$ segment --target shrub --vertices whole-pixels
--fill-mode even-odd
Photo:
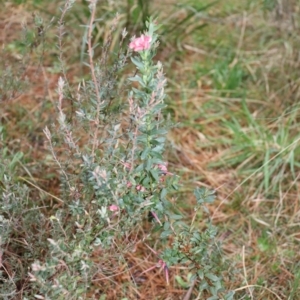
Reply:
[[[26,250],[23,256],[25,268],[13,279],[5,268],[2,272],[3,282],[7,283],[0,293],[9,299],[17,291],[16,278],[24,281],[26,267],[30,266],[29,279],[23,292],[24,299],[73,299],[87,299],[93,297],[94,279],[100,271],[105,278],[124,264],[125,256],[142,244],[157,256],[157,264],[142,273],[148,272],[157,267],[163,269],[167,286],[169,283],[170,267],[184,265],[192,275],[189,282],[193,286],[196,282],[199,290],[212,295],[211,299],[232,298],[233,293],[224,294],[222,283],[222,273],[224,269],[220,247],[216,239],[217,230],[208,220],[205,228],[201,231],[194,224],[199,211],[214,200],[214,194],[206,189],[195,189],[197,204],[190,224],[176,205],[176,192],[179,187],[179,177],[170,171],[164,153],[167,133],[172,124],[163,115],[166,82],[161,61],[155,62],[156,49],[159,45],[157,32],[158,26],[151,18],[146,24],[146,30],[142,36],[132,38],[129,47],[124,43],[127,32],[122,33],[119,52],[113,55],[109,52],[113,28],[106,43],[102,47],[102,57],[96,61],[93,55],[92,35],[97,1],[90,1],[91,16],[86,41],[88,52],[88,65],[90,72],[90,80],[82,80],[77,91],[67,79],[65,69],[58,83],[57,123],[44,130],[53,159],[57,165],[60,178],[61,195],[55,199],[60,203],[45,212],[34,205],[26,186],[15,183],[6,168],[7,162],[3,162],[3,174],[0,223],[3,232],[2,247],[17,249],[16,235],[26,240]],[[120,85],[119,77],[130,59],[136,69],[135,75],[128,78],[132,85],[131,89],[127,84]],[[63,103],[71,94],[74,99],[73,103],[75,114]],[[68,0],[62,12],[63,17],[74,4]],[[63,24],[62,19],[59,25],[59,44],[62,45]],[[106,291],[104,286],[100,293],[103,297]]]

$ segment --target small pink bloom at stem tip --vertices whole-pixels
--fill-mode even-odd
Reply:
[[[129,189],[130,188],[132,187],[132,183],[128,181],[126,185]]]
[[[145,187],[144,187],[141,185],[137,185],[136,188],[137,192],[138,191],[144,192],[146,190]]]
[[[140,36],[142,37],[136,38],[129,44],[129,48],[137,52],[150,49],[151,44],[151,38],[150,36],[142,35]]]
[[[157,222],[162,226],[162,224],[157,215],[155,212],[151,211],[151,213]]]
[[[126,169],[131,169],[131,164],[127,162],[123,162],[125,163],[121,163],[125,166]]]
[[[109,208],[110,211],[118,211],[119,209],[120,208],[116,205],[110,205]]]
[[[167,163],[163,164],[158,164],[157,166],[159,170],[160,170],[163,175],[173,175],[173,173],[168,172]]]
[[[163,173],[167,173],[168,171],[167,166],[163,164],[158,164],[157,167],[158,165],[158,169],[160,169]]]

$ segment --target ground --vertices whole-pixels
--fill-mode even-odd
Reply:
[[[214,225],[218,226],[224,257],[233,265],[234,279],[226,278],[226,288],[236,291],[236,299],[300,299],[299,242],[299,204],[300,200],[299,169],[300,146],[299,121],[299,41],[300,25],[299,15],[300,5],[295,1],[230,1],[218,2],[202,10],[197,1],[180,1],[180,5],[163,5],[158,1],[149,7],[162,23],[161,46],[156,58],[162,61],[168,82],[167,111],[176,125],[168,134],[167,160],[171,171],[181,176],[181,188],[177,196],[178,206],[187,217],[192,213],[195,202],[192,191],[196,185],[216,190],[217,200],[208,207]],[[21,4],[16,1],[6,2],[0,14],[1,44],[1,126],[10,154],[22,152],[24,157],[20,173],[14,180],[27,184],[31,191],[31,199],[42,198],[59,207],[60,181],[47,146],[43,129],[55,122],[55,115],[57,98],[56,89],[61,70],[57,61],[57,19],[51,20],[53,15],[58,15],[58,6],[52,4],[42,5],[40,1],[25,1]],[[182,272],[171,268],[171,285],[167,286],[162,272],[153,271],[138,275],[157,263],[155,255],[144,246],[139,245],[136,252],[147,254],[145,260],[139,260],[140,255],[128,254],[123,267],[116,271],[117,275],[111,277],[111,294],[107,299],[117,299],[120,285],[125,291],[124,283],[133,276],[141,287],[137,292],[139,299],[179,299],[188,292],[174,277]],[[77,25],[88,22],[89,15],[83,0],[66,19],[67,31],[64,56],[67,66],[67,77],[74,86],[87,76],[87,69],[82,63],[82,35],[85,31]],[[94,40],[101,42],[105,39],[106,31],[110,26],[115,7],[107,6],[98,9],[106,12],[106,26],[98,26]],[[130,33],[135,34],[138,28],[133,21],[129,22],[125,2],[120,1],[120,20],[116,32],[121,32],[123,25],[129,25]],[[135,9],[130,16],[140,22],[142,13]],[[28,29],[26,39],[22,44],[22,27]],[[42,28],[39,24],[36,16],[41,16],[46,20]],[[200,299],[194,290],[193,299]],[[201,1],[203,7],[211,1]],[[204,226],[199,219],[199,230]],[[117,44],[114,38],[112,48]]]

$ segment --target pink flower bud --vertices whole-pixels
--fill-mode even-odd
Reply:
[[[118,211],[119,209],[120,208],[116,205],[110,205],[109,208],[109,210],[113,212],[114,211]]]
[[[162,226],[162,224],[157,215],[155,212],[151,211],[151,213],[157,222]]]
[[[128,181],[126,185],[128,188],[132,187],[132,183]]]
[[[160,171],[161,171],[162,175],[173,175],[173,173],[168,172],[167,163],[163,163],[165,164],[158,164],[157,166]]]
[[[168,171],[167,166],[163,164],[158,164],[157,167],[158,165],[158,169],[160,169],[163,173],[167,173]]]
[[[137,52],[150,49],[151,44],[151,37],[149,36],[141,35],[141,37],[137,38],[136,38],[129,44],[129,48],[132,49]]]
[[[136,188],[137,192],[138,191],[144,192],[146,190],[145,187],[144,187],[141,185],[137,185]]]
[[[131,164],[127,162],[123,162],[125,163],[122,163],[126,169],[131,169]]]

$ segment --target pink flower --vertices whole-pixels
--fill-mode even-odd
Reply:
[[[158,165],[158,169],[159,169],[163,172],[161,173],[165,173],[164,174],[168,172],[167,166],[163,164],[158,164],[157,167]]]
[[[155,212],[151,211],[151,213],[158,223],[162,226],[162,224],[157,215]]]
[[[110,205],[109,208],[109,210],[113,212],[114,211],[118,211],[119,209],[120,208],[116,205]]]
[[[127,169],[131,169],[132,165],[130,163],[126,162],[122,162],[123,166]]]
[[[128,181],[126,185],[129,189],[130,188],[132,187],[132,183]]]
[[[167,163],[163,164],[158,164],[157,166],[159,170],[160,170],[162,175],[173,175],[173,173],[168,172]]]
[[[151,37],[149,36],[141,35],[141,37],[137,38],[136,38],[129,44],[129,48],[132,49],[137,52],[140,51],[151,49],[150,48]]]
[[[146,190],[145,187],[144,187],[141,185],[137,185],[136,188],[137,192],[138,191],[144,192]]]
[[[160,268],[160,270],[164,270],[166,281],[168,286],[169,284],[169,270],[167,265],[166,262],[165,262],[161,259],[159,259],[158,263],[151,267],[141,273],[141,275],[150,271],[156,268]],[[152,249],[146,245],[151,251],[157,255],[157,253]]]

